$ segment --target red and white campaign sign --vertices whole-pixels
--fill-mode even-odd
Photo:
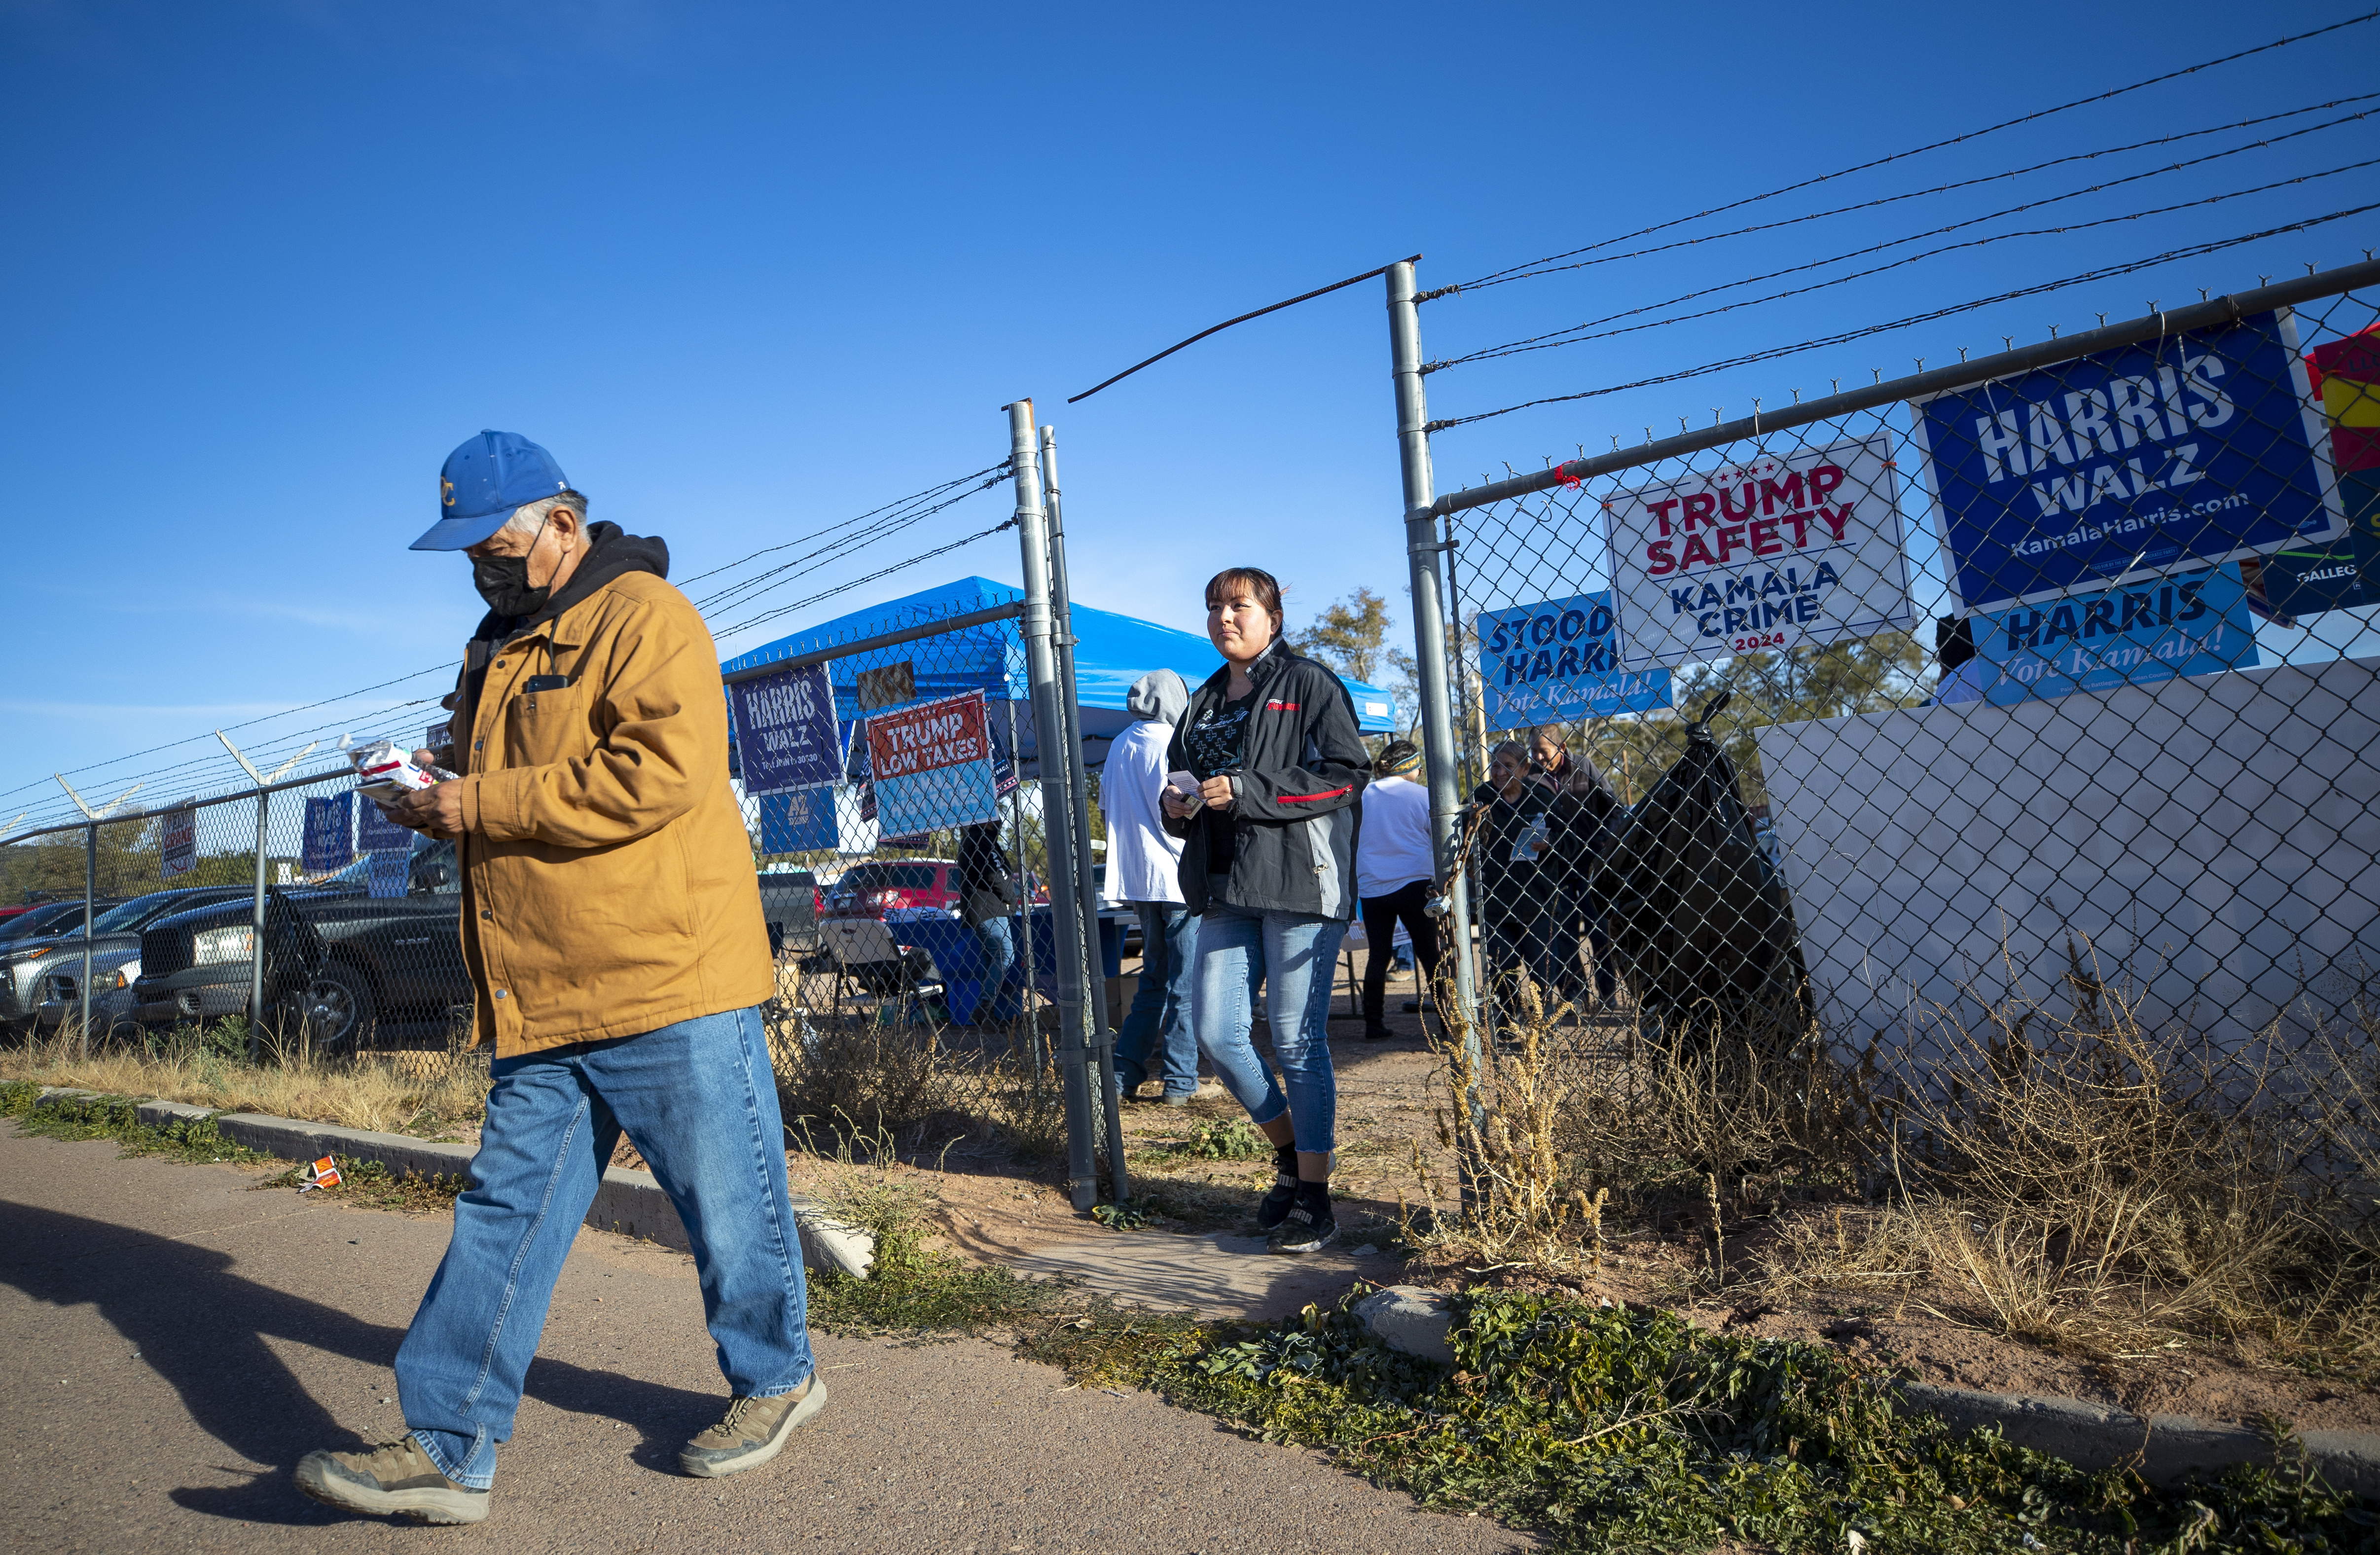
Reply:
[[[887,835],[911,835],[990,820],[997,814],[997,796],[984,699],[979,691],[873,715],[867,720],[872,783],[881,830]]]
[[[1621,667],[1631,669],[1743,653],[1811,647],[1915,624],[1888,435],[1744,462],[1605,499],[1606,529],[1621,622]]]

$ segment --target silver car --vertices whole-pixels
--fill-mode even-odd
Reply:
[[[135,1026],[133,983],[140,976],[138,946],[95,950],[91,959],[91,1029],[106,1034],[122,1026]],[[79,936],[63,964],[54,960],[43,964],[52,968],[40,980],[41,1002],[35,1012],[36,1027],[46,1034],[61,1027],[69,1016],[80,1020],[82,965]]]

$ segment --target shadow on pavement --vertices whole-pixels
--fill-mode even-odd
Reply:
[[[171,1499],[189,1510],[261,1524],[313,1525],[347,1519],[300,1497],[287,1477],[299,1456],[317,1448],[345,1450],[365,1444],[307,1391],[265,1340],[289,1341],[382,1368],[391,1367],[404,1331],[236,1275],[228,1254],[128,1228],[13,1203],[0,1203],[0,1282],[54,1306],[93,1306],[176,1391],[193,1421],[247,1462],[224,1470],[256,1475],[247,1486],[176,1488]],[[649,1464],[672,1464],[684,1440],[717,1416],[717,1397],[540,1357],[530,1366],[527,1395],[563,1411],[614,1419],[643,1434],[635,1458]]]

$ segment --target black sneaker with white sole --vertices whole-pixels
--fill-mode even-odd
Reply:
[[[1274,1154],[1276,1183],[1258,1206],[1257,1216],[1258,1230],[1269,1233],[1281,1224],[1290,1213],[1299,1184],[1296,1167],[1296,1154],[1293,1146],[1276,1147]]]
[[[1293,1194],[1292,1205],[1281,1223],[1270,1232],[1270,1248],[1277,1253],[1294,1254],[1317,1251],[1335,1238],[1337,1227],[1326,1183],[1301,1183]]]

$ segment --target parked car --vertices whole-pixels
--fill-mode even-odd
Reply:
[[[773,870],[760,873],[759,883],[772,954],[782,954],[789,944],[805,947],[815,940],[818,922],[824,907],[824,893],[814,874],[807,870]]]
[[[807,966],[841,971],[869,993],[893,994],[931,976],[930,956],[913,947],[905,953],[887,928],[886,913],[927,909],[955,914],[960,903],[959,869],[953,860],[869,861],[851,867],[826,893],[819,924],[821,950]]]
[[[371,896],[368,871],[347,879],[347,872],[307,887],[270,889],[265,924],[265,994],[268,1009],[285,1020],[304,1019],[317,1051],[366,1044],[382,1021],[440,1021],[471,1002],[471,990],[460,946],[460,879],[452,842],[440,842],[412,853],[403,896]],[[133,1017],[145,1027],[245,1013],[250,997],[255,936],[252,905],[243,903],[180,913],[154,923],[141,935],[139,975],[130,987]]]
[[[81,901],[73,901],[69,912],[52,923],[49,935],[0,946],[0,1020],[19,1030],[34,1023],[48,988],[44,984],[54,974],[71,973],[78,1007],[84,941]],[[248,894],[249,887],[191,887],[156,892],[115,905],[92,919],[91,947],[95,961],[118,950],[137,953],[141,930],[157,919],[183,910]]]
[[[75,932],[79,933],[84,905],[80,897],[70,900],[36,904],[24,909],[17,916],[0,923],[0,945],[15,945],[60,932],[70,922]],[[103,896],[92,904],[93,912],[103,912],[121,904],[122,898]]]

